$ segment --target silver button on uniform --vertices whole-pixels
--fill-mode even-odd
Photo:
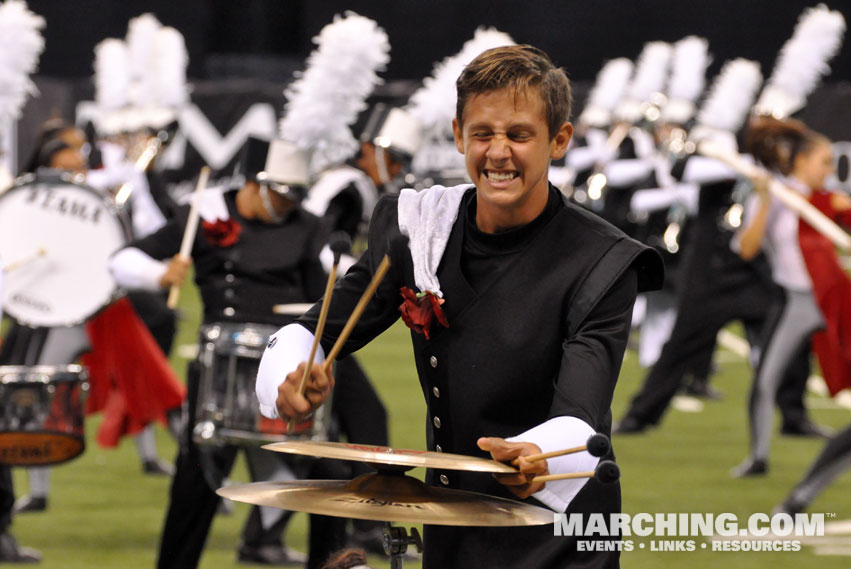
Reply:
[[[433,419],[433,423],[435,427],[439,429],[441,426],[441,421],[439,417],[435,416]]]
[[[436,356],[431,356],[429,360],[431,367],[436,368],[438,362]]]
[[[232,307],[226,307],[223,311],[223,312],[225,316],[232,317],[235,313],[235,309]]]
[[[232,274],[227,274],[225,277],[225,282],[229,283],[233,283],[235,280],[235,276]]]
[[[448,477],[444,474],[441,474],[439,478],[441,483],[444,485],[448,485],[449,483]]]
[[[440,392],[437,386],[433,387],[433,393],[436,398],[439,398],[440,396]]]
[[[438,453],[442,452],[442,447],[439,445],[435,445],[435,449]]]

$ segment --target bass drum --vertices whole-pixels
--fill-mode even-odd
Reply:
[[[118,289],[107,267],[109,256],[129,241],[129,225],[126,214],[107,196],[67,175],[24,176],[0,196],[0,258],[4,263],[3,309],[19,322],[32,327],[71,326],[82,323],[115,298]]]

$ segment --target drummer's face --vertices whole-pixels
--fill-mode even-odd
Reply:
[[[263,203],[260,193],[260,186],[254,181],[247,181],[238,192],[236,199],[238,208],[241,215],[247,219],[258,219],[267,223],[273,223],[275,222]],[[278,216],[283,216],[295,206],[294,202],[279,194],[273,191],[268,191],[269,200]]]
[[[80,152],[70,148],[65,148],[52,155],[50,167],[52,168],[71,171],[77,173],[83,173],[86,169],[85,161]]]

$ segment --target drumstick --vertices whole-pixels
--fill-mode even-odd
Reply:
[[[525,456],[525,460],[529,462],[533,462],[579,452],[588,451],[592,456],[599,457],[603,456],[609,452],[610,444],[608,437],[601,433],[596,433],[590,436],[586,444],[578,446],[550,452]],[[513,466],[519,465],[519,457],[511,461]]]
[[[210,172],[209,166],[205,166],[201,169],[195,190],[192,197],[189,214],[180,249],[179,256],[185,259],[189,259],[198,224],[199,213],[201,198],[201,194],[206,187]],[[167,302],[168,308],[172,309],[176,308],[179,296],[180,287],[176,284],[171,286]]]
[[[17,269],[47,254],[47,250],[42,247],[32,253],[15,261],[9,263],[3,267],[3,272],[9,272]]]
[[[333,253],[333,263],[327,279],[325,291],[322,302],[313,341],[308,359],[300,382],[297,391],[298,395],[303,395],[311,369],[323,332],[332,296],[338,268],[341,256],[351,248],[350,236],[343,232],[338,232],[331,236],[330,247]],[[295,423],[295,417],[289,419],[286,432],[291,433]]]
[[[595,478],[602,483],[607,484],[612,483],[618,480],[620,476],[620,470],[616,463],[612,461],[601,461],[594,471],[567,473],[535,476],[530,482],[543,482],[559,480],[585,478]]]
[[[375,292],[378,286],[388,270],[390,265],[389,257],[386,254],[383,258],[366,290],[365,290],[339,336],[336,341],[323,366],[327,374],[334,360],[342,349],[350,334]]]

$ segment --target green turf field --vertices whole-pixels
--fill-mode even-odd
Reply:
[[[720,351],[714,385],[724,393],[723,401],[707,403],[702,413],[669,412],[662,427],[644,436],[616,437],[613,441],[622,473],[624,511],[630,513],[735,513],[742,519],[753,512],[769,512],[805,470],[822,446],[818,440],[775,437],[769,476],[745,481],[731,479],[727,472],[745,456],[747,446],[745,400],[751,377],[746,363],[726,351]],[[48,512],[21,515],[13,522],[13,532],[21,543],[42,550],[44,569],[132,569],[153,567],[167,499],[168,479],[143,475],[133,442],[126,439],[118,449],[103,450],[92,441],[99,419],[93,416],[87,423],[89,446],[81,457],[54,470]],[[407,329],[398,324],[361,352],[361,360],[374,381],[390,413],[391,443],[399,447],[424,448],[424,406],[411,360]],[[840,568],[851,567],[851,534],[836,539],[844,544],[847,556],[815,555],[815,549],[806,545],[801,552],[773,553],[726,553],[701,550],[699,539],[694,553],[664,553],[648,551],[650,538],[635,538],[635,550],[622,555],[623,568],[691,567],[698,568],[769,567],[773,569],[813,567]],[[234,515],[217,517],[200,567],[207,569],[247,567],[236,563],[235,548],[249,507],[238,503]],[[851,519],[851,475],[845,474],[814,504],[813,511],[835,514],[837,520]],[[619,417],[643,376],[631,351],[627,356],[615,398],[614,415]],[[199,310],[196,292],[187,286],[181,300],[183,316],[178,344],[194,343]],[[837,428],[848,423],[850,413],[824,399],[812,397],[814,419]],[[307,516],[297,513],[287,535],[288,544],[304,549]],[[158,444],[163,457],[172,457],[176,448],[166,431],[158,429]],[[14,477],[20,494],[26,491],[26,473],[18,468]],[[248,482],[241,458],[232,477],[234,482]],[[381,558],[369,560],[375,567],[390,567]],[[182,375],[185,362],[174,356],[173,361]],[[419,567],[419,563],[406,563],[405,567]]]

